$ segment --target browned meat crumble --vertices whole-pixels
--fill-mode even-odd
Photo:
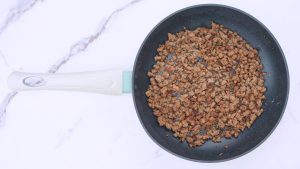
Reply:
[[[210,139],[215,142],[219,142],[223,136],[226,138],[237,137],[246,128],[250,127],[258,116],[263,112],[262,103],[265,98],[264,93],[266,89],[264,85],[264,75],[262,72],[262,65],[257,50],[250,46],[241,36],[219,24],[212,23],[212,28],[207,28],[201,27],[194,30],[186,30],[173,34],[169,33],[167,41],[157,49],[158,53],[155,57],[156,63],[148,73],[150,80],[150,84],[146,94],[148,98],[148,103],[157,118],[159,125],[163,126],[173,131],[174,135],[182,141],[187,141],[191,147],[200,146]]]

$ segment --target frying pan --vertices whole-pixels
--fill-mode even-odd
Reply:
[[[252,150],[262,143],[272,132],[279,122],[282,116],[287,102],[289,89],[289,77],[288,70],[284,55],[278,43],[272,34],[263,24],[253,17],[246,13],[238,9],[222,5],[197,5],[180,10],[170,15],[153,28],[142,44],[138,52],[132,72],[126,72],[119,70],[110,70],[80,73],[62,74],[40,74],[17,72],[12,73],[8,79],[8,84],[10,88],[17,91],[26,90],[40,90],[44,89],[59,90],[77,90],[117,95],[124,93],[131,92],[132,88],[134,102],[137,113],[142,125],[147,133],[156,143],[169,152],[180,157],[191,160],[205,162],[215,162],[229,160],[243,155]],[[220,143],[214,143],[210,140],[200,147],[192,148],[185,142],[180,142],[177,138],[173,137],[172,132],[163,127],[159,126],[157,120],[147,102],[147,98],[145,93],[149,85],[149,80],[147,73],[155,63],[154,57],[157,53],[156,49],[167,40],[167,33],[175,33],[187,29],[194,29],[198,27],[210,27],[212,21],[223,25],[239,34],[249,43],[258,50],[263,66],[263,71],[268,73],[265,77],[265,85],[267,89],[265,94],[266,98],[263,104],[264,111],[260,117],[255,121],[251,128],[247,129],[236,138],[227,139],[223,138]],[[228,148],[223,148],[226,144]]]

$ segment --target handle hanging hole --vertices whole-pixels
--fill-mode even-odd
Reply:
[[[30,87],[39,87],[45,85],[46,81],[42,78],[41,77],[31,76],[32,77],[27,77],[23,79],[23,84]]]

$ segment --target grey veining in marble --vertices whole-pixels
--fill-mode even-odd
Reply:
[[[9,24],[17,19],[34,7],[38,2],[42,2],[44,0],[31,0],[29,1],[25,1],[25,3],[21,3],[19,4],[15,7],[10,9],[7,16],[5,21],[4,21],[3,25],[0,26],[0,37],[1,35],[9,25]]]
[[[56,149],[57,148],[61,147],[72,135],[74,130],[78,127],[82,120],[82,118],[79,118],[72,126],[67,129],[67,131],[60,136],[58,141],[54,148]]]
[[[6,108],[10,102],[13,97],[18,93],[16,92],[10,92],[12,93],[8,93],[7,95],[0,105],[0,127],[4,125],[4,120],[3,120],[5,117]],[[0,55],[1,59],[4,64],[5,69],[12,69],[9,65],[6,58],[4,54],[0,51]]]
[[[0,56],[3,62],[5,67],[10,68],[11,68],[8,63],[6,58],[4,54],[0,51]]]
[[[98,30],[98,31],[91,35],[80,40],[74,44],[70,47],[69,52],[66,56],[61,58],[56,64],[52,65],[50,69],[47,71],[50,73],[54,73],[58,71],[62,65],[66,64],[70,59],[80,53],[85,51],[91,43],[98,39],[105,30],[107,26],[107,25],[111,19],[112,18],[117,14],[122,11],[134,4],[141,1],[142,0],[133,0],[127,4],[113,11],[105,20]]]

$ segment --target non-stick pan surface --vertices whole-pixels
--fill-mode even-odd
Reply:
[[[220,5],[197,5],[181,10],[169,16],[161,22],[152,30],[143,43],[137,55],[134,68],[133,77],[133,96],[137,113],[144,128],[152,139],[163,148],[168,151],[183,158],[197,161],[210,162],[222,161],[232,159],[240,156],[252,150],[262,143],[272,132],[279,122],[283,114],[288,97],[289,87],[289,79],[288,70],[284,55],[279,45],[274,37],[266,27],[253,17],[246,13],[237,9],[231,7]],[[175,33],[183,30],[184,28],[189,29],[194,29],[198,27],[210,27],[212,21],[223,25],[241,35],[249,43],[254,47],[258,49],[264,69],[267,74],[265,77],[266,93],[266,99],[263,105],[264,111],[260,117],[255,121],[252,127],[242,132],[238,138],[226,139],[222,139],[222,143],[215,143],[208,141],[202,146],[195,148],[190,148],[186,142],[181,142],[171,134],[172,132],[163,127],[159,126],[157,120],[147,102],[147,98],[145,94],[149,84],[149,80],[147,73],[155,63],[154,57],[157,53],[158,46],[167,40],[167,32]],[[229,145],[226,150],[223,145]]]

